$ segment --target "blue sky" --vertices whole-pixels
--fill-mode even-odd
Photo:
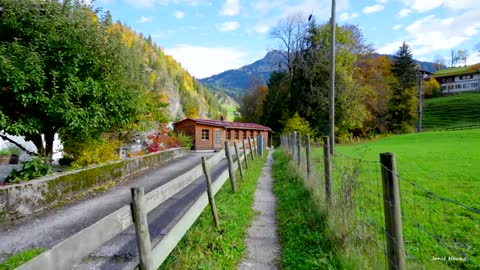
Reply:
[[[278,41],[269,38],[269,32],[281,19],[301,13],[305,16],[312,14],[319,23],[329,20],[331,4],[330,0],[201,0],[95,0],[94,5],[110,11],[115,21],[119,20],[146,36],[151,35],[154,41],[177,60],[193,75],[198,78],[208,77],[226,70],[240,67],[263,57],[269,49],[278,48]],[[337,0],[337,21],[340,25],[345,23],[358,25],[363,32],[366,42],[373,44],[379,53],[394,53],[404,40],[411,46],[414,57],[420,60],[432,61],[436,55],[443,56],[448,64],[451,50],[465,49],[470,53],[467,64],[480,63],[480,54],[474,48],[480,41],[480,0]]]

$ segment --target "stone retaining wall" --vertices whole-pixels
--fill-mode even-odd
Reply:
[[[7,219],[14,219],[39,211],[79,192],[87,191],[95,187],[112,181],[116,181],[147,169],[157,167],[160,163],[185,155],[189,150],[186,148],[176,148],[139,157],[122,160],[96,166],[54,174],[19,184],[0,186],[0,222]]]

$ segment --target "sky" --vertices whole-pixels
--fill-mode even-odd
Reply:
[[[283,19],[290,15],[303,14],[306,18],[311,13],[319,24],[329,20],[331,12],[331,0],[138,0],[95,0],[94,5],[105,11],[110,11],[115,21],[121,21],[145,36],[151,35],[152,39],[169,54],[173,56],[188,72],[197,78],[203,78],[251,63],[263,57],[268,50],[279,48],[278,41],[270,37],[269,32]],[[362,30],[366,43],[371,43],[380,54],[394,54],[404,40],[412,49],[413,57],[423,61],[433,61],[436,56],[444,57],[447,64],[452,50],[465,50],[469,52],[468,65],[480,62],[480,48],[474,49],[480,42],[480,0],[336,0],[336,16],[338,24],[355,24]]]

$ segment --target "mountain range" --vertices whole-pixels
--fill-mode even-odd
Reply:
[[[266,85],[272,72],[282,70],[279,64],[285,61],[284,56],[285,52],[274,50],[268,52],[262,59],[258,60],[251,64],[235,69],[228,70],[210,77],[205,78],[198,80],[215,93],[224,93],[238,101],[245,91],[253,84],[257,85],[260,84]],[[420,69],[430,72],[434,72],[436,69],[434,63],[415,60],[415,62],[419,64]],[[393,55],[386,55],[391,62],[393,59]],[[380,54],[374,54],[374,56],[383,56]]]

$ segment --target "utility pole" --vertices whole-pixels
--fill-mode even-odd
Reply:
[[[417,133],[420,133],[422,130],[422,106],[423,100],[422,86],[423,76],[421,71],[419,69],[418,71],[418,94],[418,103],[417,110],[418,116]]]
[[[335,84],[335,61],[336,47],[335,49],[336,44],[335,31],[336,25],[335,20],[336,0],[332,0],[331,17],[331,45],[330,68],[330,78],[329,101],[329,106],[330,128],[330,153],[333,154],[335,146],[335,88],[334,90]]]

